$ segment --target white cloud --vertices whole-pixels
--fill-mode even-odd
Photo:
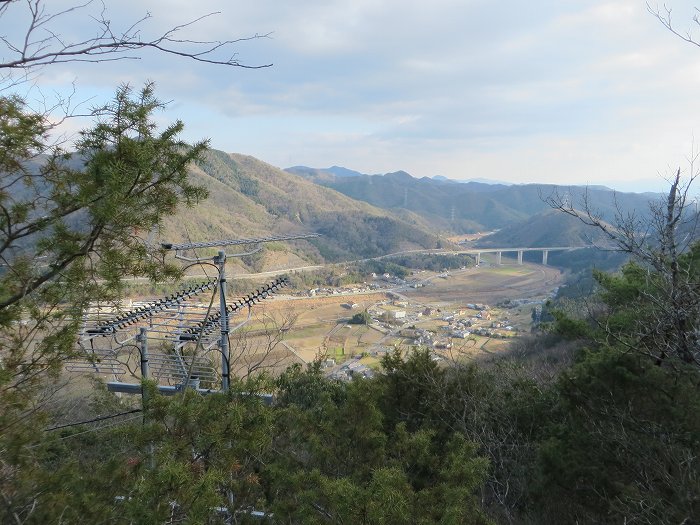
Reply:
[[[80,93],[106,98],[121,81],[139,85],[148,79],[156,80],[160,97],[174,102],[164,118],[183,117],[191,137],[211,136],[216,147],[255,155],[274,164],[343,165],[371,173],[404,169],[416,175],[479,176],[505,180],[602,181],[642,178],[681,158],[700,111],[700,50],[676,39],[648,13],[643,0],[546,0],[493,2],[458,0],[300,0],[296,2],[265,0],[235,4],[223,1],[126,0],[107,3],[114,26],[123,27],[147,12],[153,15],[144,28],[144,35],[153,35],[206,13],[223,11],[183,31],[183,36],[223,40],[272,31],[271,38],[240,43],[235,49],[244,63],[275,63],[274,68],[254,71],[203,65],[156,53],[143,53],[143,60],[97,65],[74,65],[47,68],[39,82],[46,89],[60,89],[77,77]],[[692,1],[672,1],[681,28],[692,27]],[[90,26],[85,16],[68,17],[59,32],[78,34]],[[70,5],[57,0],[50,5]]]

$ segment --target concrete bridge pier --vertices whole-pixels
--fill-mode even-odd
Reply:
[[[496,264],[501,265],[502,263],[502,253],[503,252],[499,251],[497,252],[496,253]]]
[[[542,265],[547,265],[549,251],[547,250],[543,250],[542,253]]]
[[[480,252],[476,253],[475,262],[475,263],[477,266],[480,265],[481,254]]]
[[[517,262],[520,266],[521,265],[523,264],[523,251],[521,250],[520,249],[517,253]]]

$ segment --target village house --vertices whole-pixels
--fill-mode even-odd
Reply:
[[[406,318],[406,311],[392,306],[387,305],[380,308],[380,314],[381,318],[388,322],[395,321]]]

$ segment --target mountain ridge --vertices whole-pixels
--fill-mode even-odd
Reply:
[[[624,211],[635,211],[643,214],[648,212],[649,200],[658,195],[615,192],[606,187],[592,186],[562,186],[532,183],[514,185],[492,184],[471,181],[463,183],[425,177],[418,179],[403,171],[380,175],[362,175],[351,177],[337,177],[327,172],[305,172],[303,176],[317,184],[334,189],[348,196],[387,210],[405,209],[421,216],[438,230],[459,234],[496,229],[524,220],[533,215],[550,209],[547,199],[568,199],[580,206],[585,201],[595,204],[596,210],[605,220],[612,220],[618,212],[618,207]]]
[[[279,244],[265,249],[294,254],[298,261],[313,264],[377,256],[404,249],[418,249],[433,248],[440,242],[438,236],[423,218],[404,210],[384,210],[354,199],[294,174],[289,173],[248,155],[209,150],[200,162],[190,170],[193,180],[207,187],[210,197],[193,209],[183,210],[175,216],[166,219],[161,236],[168,237],[168,242],[260,236],[314,232],[323,234],[317,239]],[[252,271],[265,270],[260,256],[241,261]]]

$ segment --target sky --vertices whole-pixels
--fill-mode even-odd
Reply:
[[[258,0],[254,1],[104,0],[113,29],[125,29],[148,13],[151,17],[139,26],[144,40],[209,13],[218,12],[179,32],[180,37],[198,40],[228,40],[263,34],[267,37],[240,42],[230,49],[244,65],[274,64],[257,70],[204,64],[156,52],[139,52],[139,59],[95,64],[74,63],[49,66],[35,73],[35,87],[16,88],[33,101],[75,91],[72,99],[82,110],[106,102],[122,82],[137,87],[154,80],[158,97],[170,103],[158,120],[164,124],[178,118],[185,122],[185,140],[210,139],[212,148],[251,155],[280,168],[303,165],[320,168],[338,165],[371,174],[404,170],[416,177],[439,175],[458,180],[477,178],[519,183],[601,184],[625,191],[663,190],[674,169],[693,170],[689,161],[700,148],[700,48],[675,37],[650,14],[644,0],[506,0],[499,2],[480,0]],[[84,39],[97,31],[93,18],[102,8],[96,3],[52,20],[50,28],[66,41]],[[18,2],[0,16],[0,35],[16,40],[26,26],[25,2]],[[700,42],[693,1],[668,0],[674,22],[682,33],[692,30]],[[47,13],[76,4],[60,0],[47,3]],[[68,133],[87,124],[75,118],[65,125]]]

